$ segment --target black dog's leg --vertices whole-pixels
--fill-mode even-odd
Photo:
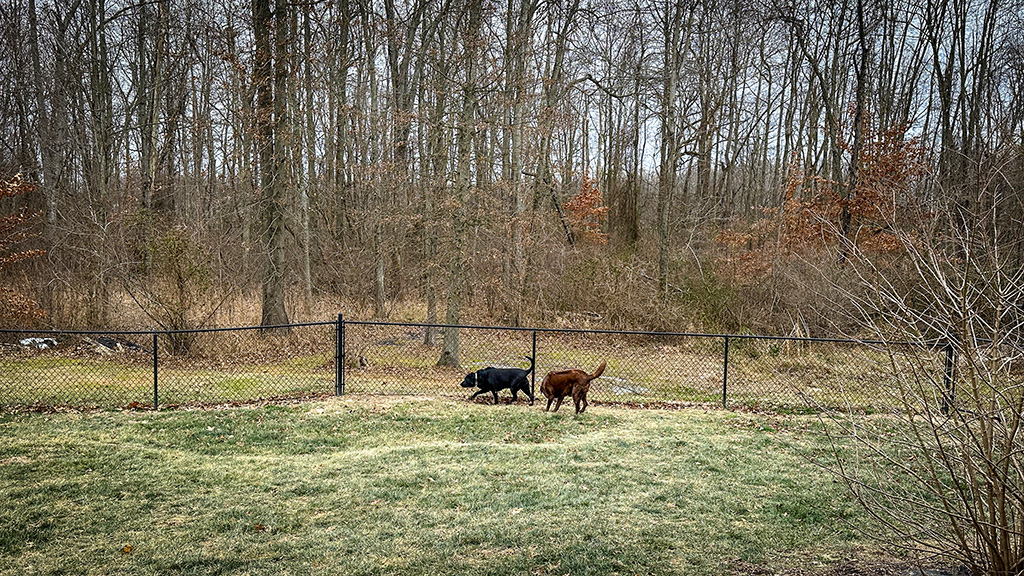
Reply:
[[[531,407],[534,403],[535,399],[533,395],[530,391],[529,382],[524,379],[517,387],[513,388],[513,401],[517,401],[517,392],[521,391],[529,398]]]
[[[491,391],[493,395],[494,403],[496,406],[498,403],[498,394],[497,390],[493,390]]]
[[[468,400],[472,400],[479,395],[488,392],[487,390],[481,389],[476,392],[468,398]]]
[[[532,405],[534,401],[533,395],[530,392],[529,381],[524,377],[518,380],[512,385],[513,401],[514,402],[518,400],[517,395],[519,391],[522,391],[526,396],[530,398],[530,405]]]

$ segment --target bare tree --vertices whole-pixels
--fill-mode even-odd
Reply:
[[[855,207],[862,174],[855,159],[866,132],[904,127],[934,154],[935,186],[917,191],[922,204],[957,196],[961,214],[992,230],[992,220],[978,216],[1000,205],[999,223],[1014,222],[1020,211],[994,196],[1020,197],[1021,64],[1020,0],[949,0],[819,3],[802,0],[775,0],[766,6],[748,2],[516,0],[481,5],[477,19],[465,0],[337,0],[310,3],[162,0],[125,5],[93,0],[41,4],[36,0],[1,2],[0,172],[25,174],[38,188],[7,202],[46,211],[39,242],[51,244],[48,259],[34,263],[35,282],[56,299],[85,301],[79,321],[111,321],[103,309],[120,296],[111,281],[146,257],[147,222],[185,223],[216,258],[217,280],[261,301],[261,321],[284,321],[288,278],[300,280],[306,305],[318,294],[370,307],[379,318],[409,301],[423,300],[433,320],[454,266],[476,271],[481,280],[449,292],[462,309],[484,302],[494,318],[521,324],[579,305],[556,297],[565,269],[588,260],[628,258],[657,271],[664,290],[674,255],[685,245],[709,290],[723,284],[716,237],[723,227],[742,229],[785,202],[787,191],[803,199],[838,198]],[[609,247],[578,247],[562,205],[591,176],[608,205]],[[770,304],[753,324],[769,329],[784,312]],[[859,231],[855,217],[838,213],[834,222],[854,238]],[[790,167],[807,176],[800,186],[786,187]],[[681,291],[671,306],[700,306]]]
[[[686,11],[682,1],[666,2],[662,19],[663,31],[663,56],[661,110],[660,118],[661,128],[660,161],[657,202],[657,221],[659,256],[658,261],[658,280],[659,290],[663,293],[667,292],[668,284],[668,258],[669,248],[668,225],[668,200],[675,190],[681,147],[678,132],[678,121],[676,103],[682,57],[681,38]]]
[[[284,171],[287,134],[285,85],[288,77],[286,3],[282,0],[278,0],[273,14],[268,0],[255,0],[253,4],[253,25],[255,45],[253,80],[257,95],[256,114],[258,128],[257,145],[260,163],[261,209],[260,222],[262,247],[264,251],[263,290],[261,324],[267,326],[288,324],[288,317],[285,307],[285,252],[284,207],[287,176]]]
[[[563,212],[553,179],[554,175],[551,164],[552,140],[554,136],[556,107],[559,100],[565,92],[564,70],[570,32],[577,23],[577,15],[580,9],[580,0],[570,0],[564,7],[560,1],[549,5],[548,41],[552,47],[548,53],[545,61],[542,97],[538,127],[539,136],[535,188],[535,206],[546,197],[550,198],[569,245],[576,243]]]
[[[464,250],[467,227],[465,207],[471,187],[471,160],[473,135],[478,103],[481,30],[483,10],[482,0],[468,0],[465,8],[467,24],[461,38],[462,58],[461,64],[465,75],[461,92],[461,106],[456,127],[456,172],[451,201],[452,213],[452,238],[449,254],[448,285],[445,322],[450,325],[460,325],[466,279]],[[445,329],[442,349],[438,364],[444,366],[460,366],[459,345],[459,329]]]
[[[508,230],[510,248],[506,253],[504,281],[505,300],[512,325],[519,325],[522,320],[522,297],[526,275],[526,189],[523,182],[523,176],[526,160],[525,130],[528,119],[527,109],[530,89],[526,66],[529,53],[532,49],[533,24],[540,3],[536,0],[523,0],[517,4],[510,1],[506,10],[504,59],[505,73],[505,96],[507,103],[506,121],[503,127],[502,165],[503,175],[502,180],[508,188],[509,223]]]

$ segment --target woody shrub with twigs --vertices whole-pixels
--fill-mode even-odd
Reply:
[[[890,362],[890,408],[885,415],[867,418],[846,412],[823,413],[824,430],[834,440],[824,462],[881,528],[876,536],[914,553],[938,557],[975,575],[1015,576],[1024,573],[1024,296],[1024,269],[1019,234],[1008,234],[1001,214],[1018,200],[996,187],[974,190],[975,198],[943,189],[926,168],[925,150],[900,127],[869,132],[858,156],[858,185],[844,196],[842,185],[818,178],[807,178],[792,165],[781,207],[768,210],[746,229],[727,229],[716,238],[722,249],[717,272],[749,290],[781,284],[798,269],[817,273],[817,279],[802,290],[835,308],[853,335],[885,342]],[[987,212],[971,212],[977,206],[990,206]]]
[[[192,349],[196,334],[189,332],[179,332],[202,327],[211,319],[223,301],[223,294],[219,299],[211,274],[209,255],[187,227],[179,225],[171,227],[158,227],[139,247],[139,260],[124,280],[123,287],[145,314],[164,330],[176,331],[167,336],[171,353],[188,354]]]
[[[904,538],[896,540],[915,550],[928,552],[964,566],[974,575],[1017,575],[1024,571],[1024,393],[1024,349],[1021,338],[1024,325],[1024,268],[985,226],[966,225],[968,218],[950,218],[944,227],[928,226],[896,234],[910,264],[903,275],[887,274],[870,255],[849,246],[855,261],[851,267],[862,282],[871,282],[873,290],[853,300],[863,325],[877,340],[913,340],[918,346],[887,345],[896,387],[891,390],[892,418],[879,421],[835,414],[827,420],[829,435],[852,440],[853,452],[836,458],[833,469],[865,509]]]
[[[1024,272],[1019,235],[1005,234],[998,214],[1017,200],[997,189],[979,190],[993,210],[976,214],[965,207],[983,204],[963,201],[928,178],[919,146],[901,128],[874,133],[859,155],[860,185],[849,198],[820,197],[802,202],[803,210],[778,215],[784,231],[791,221],[815,229],[823,257],[843,271],[843,282],[832,284],[860,335],[887,343],[891,371],[890,410],[885,418],[865,418],[837,412],[823,419],[834,446],[850,446],[833,453],[830,467],[859,503],[886,528],[884,538],[917,553],[930,554],[965,568],[970,574],[1008,576],[1024,573],[1024,348]],[[914,201],[924,190],[938,191],[933,197],[950,199],[924,210]],[[840,212],[849,213],[852,226],[844,231]],[[790,241],[787,249],[807,247]]]

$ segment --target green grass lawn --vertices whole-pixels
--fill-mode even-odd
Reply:
[[[755,415],[720,411],[650,411],[592,406],[584,416],[545,413],[536,405],[495,406],[454,400],[348,396],[304,404],[160,412],[0,413],[0,574],[724,574],[796,567],[812,570],[876,548],[850,526],[868,522],[831,478],[807,460],[823,439],[805,430],[815,422],[808,417]]]

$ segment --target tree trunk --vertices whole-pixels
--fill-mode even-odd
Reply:
[[[311,201],[315,194],[315,186],[318,181],[316,171],[316,128],[313,109],[313,94],[314,90],[311,66],[311,50],[312,34],[310,18],[310,5],[304,5],[303,14],[303,61],[304,80],[303,91],[304,95],[306,168],[304,178],[300,186],[300,213],[302,240],[302,250],[303,290],[305,306],[308,313],[312,305],[313,293],[312,246],[313,237],[311,227]]]
[[[658,269],[658,287],[663,294],[668,292],[668,262],[669,258],[668,213],[669,200],[675,189],[680,154],[677,130],[676,93],[679,80],[679,67],[681,59],[680,46],[683,7],[681,2],[667,3],[664,18],[664,59],[662,101],[660,163],[657,200],[658,244],[659,248]]]
[[[447,176],[447,158],[445,144],[449,137],[444,121],[448,99],[448,71],[451,63],[445,51],[438,51],[432,64],[433,75],[429,87],[425,82],[420,89],[420,109],[426,111],[425,142],[420,148],[427,153],[421,164],[420,182],[423,198],[423,257],[425,261],[423,268],[423,291],[426,302],[426,324],[436,324],[438,320],[437,295],[439,228],[440,213],[438,204]],[[444,10],[439,13],[435,41],[437,45],[445,45],[446,29],[443,22]],[[428,325],[424,333],[424,345],[433,346],[437,329]],[[428,33],[424,30],[423,45],[428,43]]]
[[[287,77],[287,66],[284,57],[287,21],[284,16],[285,0],[276,0],[276,19],[271,15],[270,0],[253,0],[253,19],[255,47],[254,76],[257,98],[258,147],[260,163],[262,245],[264,261],[262,284],[262,304],[261,325],[268,326],[288,324],[288,317],[285,307],[284,234],[284,195],[285,191],[284,156],[284,135],[277,132],[286,129],[284,88]],[[275,31],[276,50],[271,46],[271,29]]]
[[[574,23],[579,10],[579,0],[571,0],[570,5],[565,9],[563,19],[556,32],[553,60],[547,67],[543,87],[543,98],[538,125],[539,136],[538,157],[538,167],[536,173],[535,205],[545,196],[549,196],[569,245],[574,246],[575,240],[562,209],[560,200],[554,185],[554,176],[551,164],[551,150],[555,124],[555,109],[563,92],[563,79],[565,55],[569,39],[567,34]]]
[[[56,221],[58,205],[59,188],[56,151],[53,139],[52,116],[46,101],[46,85],[41,66],[36,0],[28,0],[30,45],[36,112],[38,116],[37,136],[40,153],[42,188],[45,200],[45,220],[48,226],[52,226]],[[51,106],[54,99],[51,95]],[[56,43],[62,43],[59,38]]]
[[[450,325],[460,324],[465,284],[465,258],[464,247],[468,226],[465,208],[471,185],[471,159],[477,103],[478,57],[482,9],[482,0],[469,0],[468,26],[463,40],[464,62],[466,78],[462,93],[462,107],[457,128],[457,148],[456,179],[453,195],[452,226],[452,244],[450,254],[448,291],[446,306],[446,323]],[[461,365],[459,353],[460,333],[457,328],[445,329],[441,354],[437,365],[457,367]]]
[[[507,70],[506,83],[506,96],[508,103],[508,121],[505,127],[507,147],[506,160],[503,164],[506,172],[505,182],[509,189],[509,206],[510,218],[508,230],[510,249],[506,256],[508,261],[505,285],[505,306],[511,325],[519,326],[522,320],[522,296],[525,288],[526,268],[525,248],[526,238],[525,222],[526,200],[523,184],[524,156],[524,129],[527,92],[526,59],[532,36],[532,22],[537,6],[536,0],[525,0],[520,5],[518,15],[513,8],[513,3],[509,2],[506,27],[507,43],[505,53]]]
[[[866,121],[865,112],[867,105],[870,57],[870,51],[865,23],[864,0],[857,0],[856,10],[859,56],[855,64],[855,94],[853,128],[853,139],[847,185],[843,191],[839,228],[842,240],[839,252],[840,263],[847,261],[849,250],[847,244],[850,240],[852,217],[850,206],[855,200],[858,190],[859,180],[860,156],[863,145],[864,125]]]
[[[83,162],[89,196],[91,224],[95,231],[91,253],[93,275],[87,321],[92,324],[102,326],[107,324],[109,318],[110,260],[107,248],[110,201],[114,166],[114,141],[112,91],[107,40],[105,4],[103,0],[90,0],[88,9],[89,27],[88,47],[91,54],[88,77],[88,102],[91,142]]]

